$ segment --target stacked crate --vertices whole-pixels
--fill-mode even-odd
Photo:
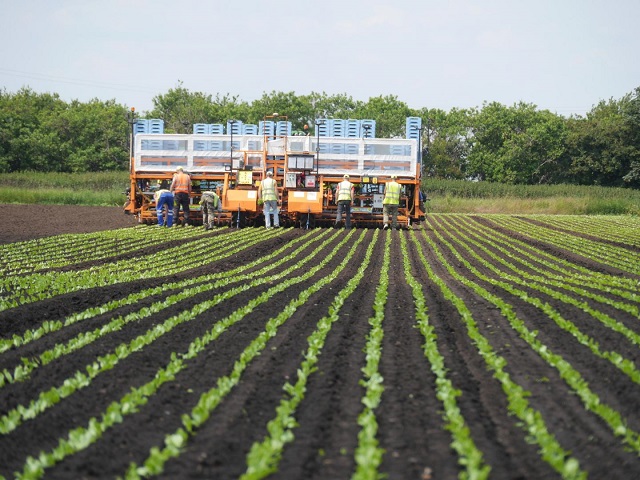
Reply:
[[[274,122],[270,120],[266,121],[259,121],[258,128],[259,135],[272,136],[276,135],[275,134],[275,122]]]

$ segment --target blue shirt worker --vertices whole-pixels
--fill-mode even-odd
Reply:
[[[267,176],[261,183],[259,189],[259,195],[263,202],[263,210],[265,221],[265,226],[267,229],[271,228],[271,215],[273,215],[273,227],[278,228],[279,226],[279,221],[277,184],[271,171],[267,171]]]
[[[165,226],[165,208],[166,210],[166,227],[172,227],[173,223],[174,196],[169,189],[161,188],[155,192],[154,197],[158,222],[158,226]]]
[[[383,221],[385,230],[389,228],[389,215],[392,215],[392,225],[393,229],[397,229],[397,220],[401,191],[401,186],[397,181],[397,175],[391,175],[391,182],[386,183],[385,188],[385,193],[383,201]]]
[[[344,180],[338,184],[336,193],[337,199],[337,215],[335,225],[336,229],[341,222],[343,211],[345,215],[345,229],[351,229],[351,207],[354,197],[354,186],[349,180],[349,175],[345,173]]]
[[[215,212],[221,213],[221,201],[217,193],[213,191],[206,191],[202,193],[200,202],[203,218],[203,224],[206,231],[214,228]]]
[[[189,218],[190,206],[189,208],[191,189],[191,177],[183,171],[183,167],[177,167],[176,172],[174,175],[170,190],[174,195],[174,204],[173,213],[176,224],[178,223],[180,207],[183,211],[183,217],[182,226],[189,224]]]

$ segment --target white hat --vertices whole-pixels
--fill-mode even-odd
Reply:
[[[176,169],[176,173],[178,171],[183,171],[183,167],[182,166],[178,166]]]
[[[267,174],[267,176],[271,176],[269,177],[273,176],[273,172],[272,171],[268,171]]]
[[[389,177],[392,179],[397,179],[398,177],[398,176],[394,174]]]
[[[349,177],[349,175],[348,174],[344,174],[344,177],[342,178],[348,179]]]

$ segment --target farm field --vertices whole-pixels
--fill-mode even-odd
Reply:
[[[477,215],[433,214],[412,230],[255,229],[127,227],[58,235],[25,240],[17,232],[0,250],[0,474],[6,478],[204,478],[359,479],[538,478],[630,479],[640,477],[640,218],[628,216]]]

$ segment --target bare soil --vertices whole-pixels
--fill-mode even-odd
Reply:
[[[385,307],[383,353],[380,366],[385,388],[377,413],[380,446],[385,449],[381,470],[391,479],[456,479],[461,468],[442,417],[443,408],[436,394],[435,379],[423,352],[424,339],[417,328],[412,293],[404,278],[400,239],[411,237],[407,231],[392,232],[389,297]],[[364,352],[385,243],[379,238],[364,280],[340,311],[340,319],[333,326],[296,417],[295,440],[285,447],[278,471],[270,479],[349,479],[355,468],[354,453],[358,443],[358,415],[362,411]],[[366,248],[362,246],[343,272],[294,313],[243,374],[241,381],[212,413],[178,458],[168,462],[160,478],[233,479],[243,474],[250,446],[267,435],[267,424],[283,396],[282,384],[294,378],[309,337],[335,297],[362,264]],[[47,470],[45,478],[84,479],[113,478],[123,474],[130,462],[142,463],[153,446],[162,446],[165,435],[181,427],[181,415],[192,410],[200,395],[215,386],[217,378],[229,374],[234,361],[274,315],[322,276],[331,276],[343,260],[340,255],[317,275],[271,298],[218,338],[209,349],[150,398],[148,403],[109,430],[99,441]],[[423,237],[419,237],[431,268],[471,310],[481,333],[487,337],[495,351],[507,360],[509,375],[530,393],[530,405],[541,413],[550,431],[593,478],[622,479],[640,478],[640,463],[598,416],[591,414],[558,374],[519,337],[496,307],[459,282],[440,264]],[[414,276],[422,281],[428,315],[438,337],[438,347],[459,396],[457,401],[472,436],[496,479],[525,479],[560,478],[529,440],[518,419],[508,413],[506,396],[470,339],[461,315],[430,280],[415,247],[410,244],[409,253]],[[218,321],[272,286],[267,285],[225,302],[131,356],[75,394],[6,435],[0,435],[0,475],[12,478],[29,456],[53,449],[69,430],[100,416],[110,404],[151,379],[157,369]],[[483,287],[507,301],[531,329],[540,330],[539,339],[581,372],[592,390],[629,420],[628,427],[640,432],[640,387],[608,362],[598,358],[536,308],[518,298],[474,277]],[[142,280],[80,291],[0,312],[0,336],[6,338],[36,326],[45,319],[63,319],[66,315],[169,281],[185,279],[249,262],[306,232],[291,230],[222,262],[211,261],[198,268],[163,279]],[[0,209],[0,244],[65,233],[81,233],[136,225],[120,208],[6,205]],[[0,416],[56,385],[119,344],[135,337],[172,315],[197,305],[208,296],[202,294],[133,324],[36,371],[28,381],[0,388]],[[21,350],[11,350],[0,355],[0,370],[20,363],[20,357],[31,357],[86,330],[93,330],[117,315],[126,315],[163,297],[154,297],[64,329]],[[615,350],[639,364],[638,346],[627,345],[583,311],[545,296],[543,300],[599,340],[603,350]],[[441,246],[435,232],[448,235],[438,220],[430,219],[423,228]],[[606,310],[632,329],[640,330],[634,315]],[[472,277],[459,260],[447,252],[447,259],[462,275]],[[607,267],[581,257],[580,263],[602,272]],[[483,274],[492,275],[480,262],[464,254]],[[571,261],[570,255],[545,244],[545,249]],[[373,240],[374,230],[365,231],[365,246]],[[277,271],[290,267],[292,261],[283,261]],[[327,249],[337,244],[340,238],[326,242]],[[216,233],[227,236],[232,228]]]
[[[66,233],[84,233],[128,227],[138,224],[133,216],[123,214],[122,208],[118,207],[55,205],[7,204],[2,204],[0,208],[0,244],[28,240]]]

